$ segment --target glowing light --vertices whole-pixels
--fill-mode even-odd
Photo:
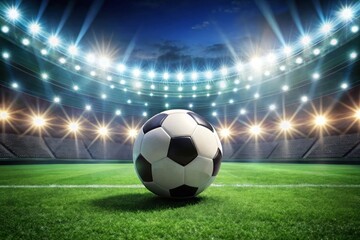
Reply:
[[[92,106],[90,105],[86,105],[85,108],[86,111],[91,111],[92,110]]]
[[[151,84],[150,88],[153,89],[155,89],[155,85],[153,84]]]
[[[301,99],[302,102],[304,103],[308,102],[308,97],[306,96],[302,96]]]
[[[30,44],[30,40],[26,38],[25,37],[22,41],[22,43],[24,46],[28,46]]]
[[[280,71],[285,71],[286,69],[285,65],[282,65],[279,67]]]
[[[169,87],[168,86],[164,86],[164,90],[167,91],[169,90]]]
[[[206,71],[205,73],[205,77],[208,79],[212,79],[213,75],[212,71]]]
[[[79,123],[75,122],[69,122],[68,124],[68,128],[69,132],[76,133],[80,131],[80,127]]]
[[[10,58],[10,54],[8,52],[4,52],[3,51],[2,56],[4,59],[9,59]]]
[[[287,131],[291,130],[292,126],[291,122],[287,120],[284,120],[280,122],[279,126],[281,130],[282,131]]]
[[[268,62],[272,64],[276,62],[277,60],[277,56],[273,53],[269,53],[266,58]]]
[[[355,114],[355,118],[358,120],[360,120],[360,109],[359,109],[357,110],[356,110]]]
[[[152,70],[150,70],[148,74],[148,77],[151,79],[155,78],[155,72]]]
[[[282,88],[283,91],[286,92],[289,90],[289,86],[287,85],[283,85]]]
[[[78,91],[79,89],[78,85],[74,85],[73,88],[73,90]]]
[[[320,49],[317,48],[313,50],[313,54],[316,56],[320,54],[321,50],[320,52]]]
[[[143,117],[147,117],[148,116],[147,112],[143,112],[142,115]]]
[[[42,55],[47,55],[48,53],[49,52],[45,49],[41,49],[41,51],[40,51]]]
[[[204,87],[208,90],[212,89],[211,88],[211,85],[208,84]]]
[[[15,89],[17,89],[19,87],[18,83],[15,82],[11,84],[11,87]]]
[[[56,103],[60,103],[61,101],[61,99],[60,98],[56,96],[57,97],[54,97],[53,101]]]
[[[34,127],[41,128],[45,126],[46,125],[46,121],[44,117],[42,116],[33,116],[32,119],[32,124]]]
[[[109,134],[109,129],[105,126],[100,126],[99,128],[98,126],[97,133],[102,137],[107,137]]]
[[[355,51],[350,53],[350,58],[353,59],[357,58],[357,53]]]
[[[250,61],[251,66],[255,69],[260,69],[262,67],[263,63],[261,58],[257,57],[253,57]]]
[[[8,112],[4,110],[0,110],[0,120],[3,121],[7,120],[9,117],[9,113]]]
[[[269,106],[269,110],[272,111],[276,110],[276,105],[274,104],[272,104]]]
[[[314,121],[315,125],[320,127],[326,125],[327,121],[328,120],[324,117],[325,116],[320,115],[316,116]]]
[[[169,108],[169,104],[167,103],[165,103],[165,108]]]
[[[353,33],[357,33],[359,31],[359,27],[356,25],[355,25],[351,27],[351,32]]]
[[[164,80],[168,80],[169,78],[169,74],[170,73],[167,72],[163,73],[163,78]]]
[[[348,84],[346,83],[342,83],[341,85],[341,89],[345,90],[346,89],[348,88]]]
[[[36,34],[40,33],[41,27],[37,22],[34,22],[29,25],[29,30],[32,35],[38,35]]]
[[[91,71],[90,74],[90,75],[94,77],[95,75],[96,77],[96,72],[95,71]]]
[[[20,17],[20,12],[16,9],[18,8],[12,7],[8,9],[7,10],[6,15],[9,20],[14,21],[18,20]]]
[[[285,46],[283,49],[284,54],[287,56],[289,56],[292,52],[293,51],[291,47],[289,46]]]
[[[121,73],[122,73],[126,70],[126,66],[125,65],[121,63],[122,64],[118,64],[117,66],[117,70]]]
[[[216,105],[216,103],[214,102],[210,105],[213,107],[217,106]]]
[[[183,91],[183,87],[179,86],[178,89],[178,91]]]
[[[220,84],[220,88],[224,89],[225,87],[226,89],[227,83],[226,85],[226,81],[221,81]]]
[[[259,93],[255,93],[254,96],[255,99],[258,99],[260,97]]]
[[[217,116],[217,112],[215,111],[213,111],[212,114],[212,116],[216,117]]]
[[[59,38],[54,35],[53,35],[49,37],[48,42],[51,47],[55,47],[59,46],[60,42]]]
[[[222,67],[220,71],[223,76],[226,76],[228,73],[228,71],[226,67]]]
[[[326,22],[322,24],[320,28],[320,31],[324,34],[326,35],[332,32],[333,28],[333,24],[330,22]]]
[[[127,102],[129,104],[133,103],[132,102],[131,99],[128,99]]]
[[[73,45],[69,46],[68,50],[69,54],[74,56],[78,54],[78,49],[76,45]]]
[[[341,20],[345,21],[349,21],[353,19],[354,15],[354,10],[350,7],[347,6],[347,7],[342,8],[339,13],[339,16]]]
[[[189,108],[193,108],[193,104],[191,102],[189,105]]]
[[[312,77],[314,80],[318,80],[320,78],[320,74],[318,73],[314,73],[313,72]]]
[[[126,81],[122,79],[123,80],[121,80],[118,82],[122,85],[125,85],[126,83]]]
[[[191,78],[194,82],[195,81],[198,79],[198,75],[197,72],[192,72],[191,74]]]
[[[101,98],[104,99],[108,98],[107,97],[107,95],[105,94],[101,94]]]
[[[3,26],[1,27],[1,31],[4,33],[8,33],[10,29],[9,28],[9,27],[5,25],[6,26]]]
[[[303,59],[301,57],[297,57],[295,61],[297,64],[302,64],[303,63]]]
[[[128,136],[131,138],[135,138],[137,136],[138,132],[138,130],[136,129],[129,129],[128,132]]]
[[[303,46],[308,46],[311,42],[311,37],[309,35],[305,35],[301,38],[301,42]]]
[[[135,82],[135,88],[141,88],[142,87],[142,83],[140,81],[136,81],[138,82]]]
[[[227,138],[231,137],[232,134],[230,129],[228,128],[222,128],[221,130],[220,128],[219,134],[220,132],[220,137],[223,138]]]
[[[245,86],[246,90],[248,90],[252,87],[248,84]]]
[[[115,115],[118,116],[120,116],[122,114],[121,109],[120,111],[119,109],[115,111]]]
[[[234,100],[233,99],[229,99],[229,104],[233,104],[234,102]]]
[[[66,59],[62,57],[58,59],[60,60],[59,61],[61,64],[65,64],[66,63]]]
[[[42,72],[41,77],[43,80],[47,80],[49,77],[47,73],[43,73]]]
[[[338,44],[338,40],[334,38],[332,39],[331,39],[330,43],[332,46],[336,46]]]
[[[184,77],[183,73],[181,72],[177,74],[177,77],[178,81],[183,81]]]
[[[262,130],[260,126],[258,125],[254,125],[250,127],[249,132],[253,135],[257,136],[257,135],[261,134]]]
[[[241,72],[243,69],[243,64],[240,62],[239,61],[236,65],[236,67],[237,71]]]
[[[243,108],[241,110],[240,108],[240,113],[241,115],[245,115],[247,112],[247,110]]]
[[[109,67],[110,67],[111,63],[111,60],[106,56],[102,56],[99,58],[99,62],[98,63],[101,68],[105,69]]]
[[[75,65],[75,67],[74,67],[76,71],[77,71],[81,70],[81,67],[79,65]]]

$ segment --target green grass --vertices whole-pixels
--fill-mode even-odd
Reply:
[[[74,189],[53,188],[37,189],[12,189],[0,188],[0,239],[360,239],[360,188],[311,187],[301,188],[258,188],[254,187],[242,188],[228,186],[224,187],[210,187],[198,197],[189,201],[176,201],[159,198],[142,188],[122,189],[99,188],[95,189],[78,188]],[[338,165],[325,165],[224,163],[215,183],[219,184],[360,184],[360,166]],[[32,165],[0,166],[0,185],[95,184],[140,184],[131,164],[74,164],[62,165]]]

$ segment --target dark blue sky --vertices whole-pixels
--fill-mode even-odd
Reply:
[[[231,62],[236,57],[245,57],[264,51],[279,47],[285,42],[292,41],[301,35],[301,31],[306,31],[316,28],[321,22],[321,18],[325,19],[333,14],[330,10],[336,9],[342,4],[338,1],[322,1],[318,0],[310,1],[272,0],[266,1],[232,0],[228,1],[222,0],[205,1],[201,0],[191,0],[175,1],[171,0],[107,1],[91,1],[87,0],[67,1],[52,0],[48,1],[22,1],[20,8],[24,10],[27,16],[38,16],[39,21],[55,31],[59,30],[60,35],[70,41],[78,41],[80,46],[110,54],[131,63],[164,65],[168,67],[184,65],[191,63],[208,65]]]

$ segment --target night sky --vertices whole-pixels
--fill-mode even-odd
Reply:
[[[332,10],[342,6],[347,3],[336,1],[285,1],[281,0],[263,1],[234,0],[230,1],[219,0],[209,1],[198,0],[194,1],[149,0],[129,1],[90,1],[86,0],[70,1],[25,1],[21,2],[20,7],[27,16],[32,16],[41,23],[68,41],[77,43],[84,49],[111,55],[114,59],[141,66],[152,65],[169,68],[176,68],[190,64],[210,66],[230,63],[239,58],[244,58],[280,47],[289,42],[296,40],[302,34],[317,28],[321,22],[335,14]]]

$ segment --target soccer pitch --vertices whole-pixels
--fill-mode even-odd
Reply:
[[[136,176],[132,164],[69,164],[0,166],[0,239],[310,239],[360,239],[360,166],[340,165],[248,163],[223,163],[219,174],[213,185],[195,199],[184,201],[176,201],[157,197],[143,188]]]

